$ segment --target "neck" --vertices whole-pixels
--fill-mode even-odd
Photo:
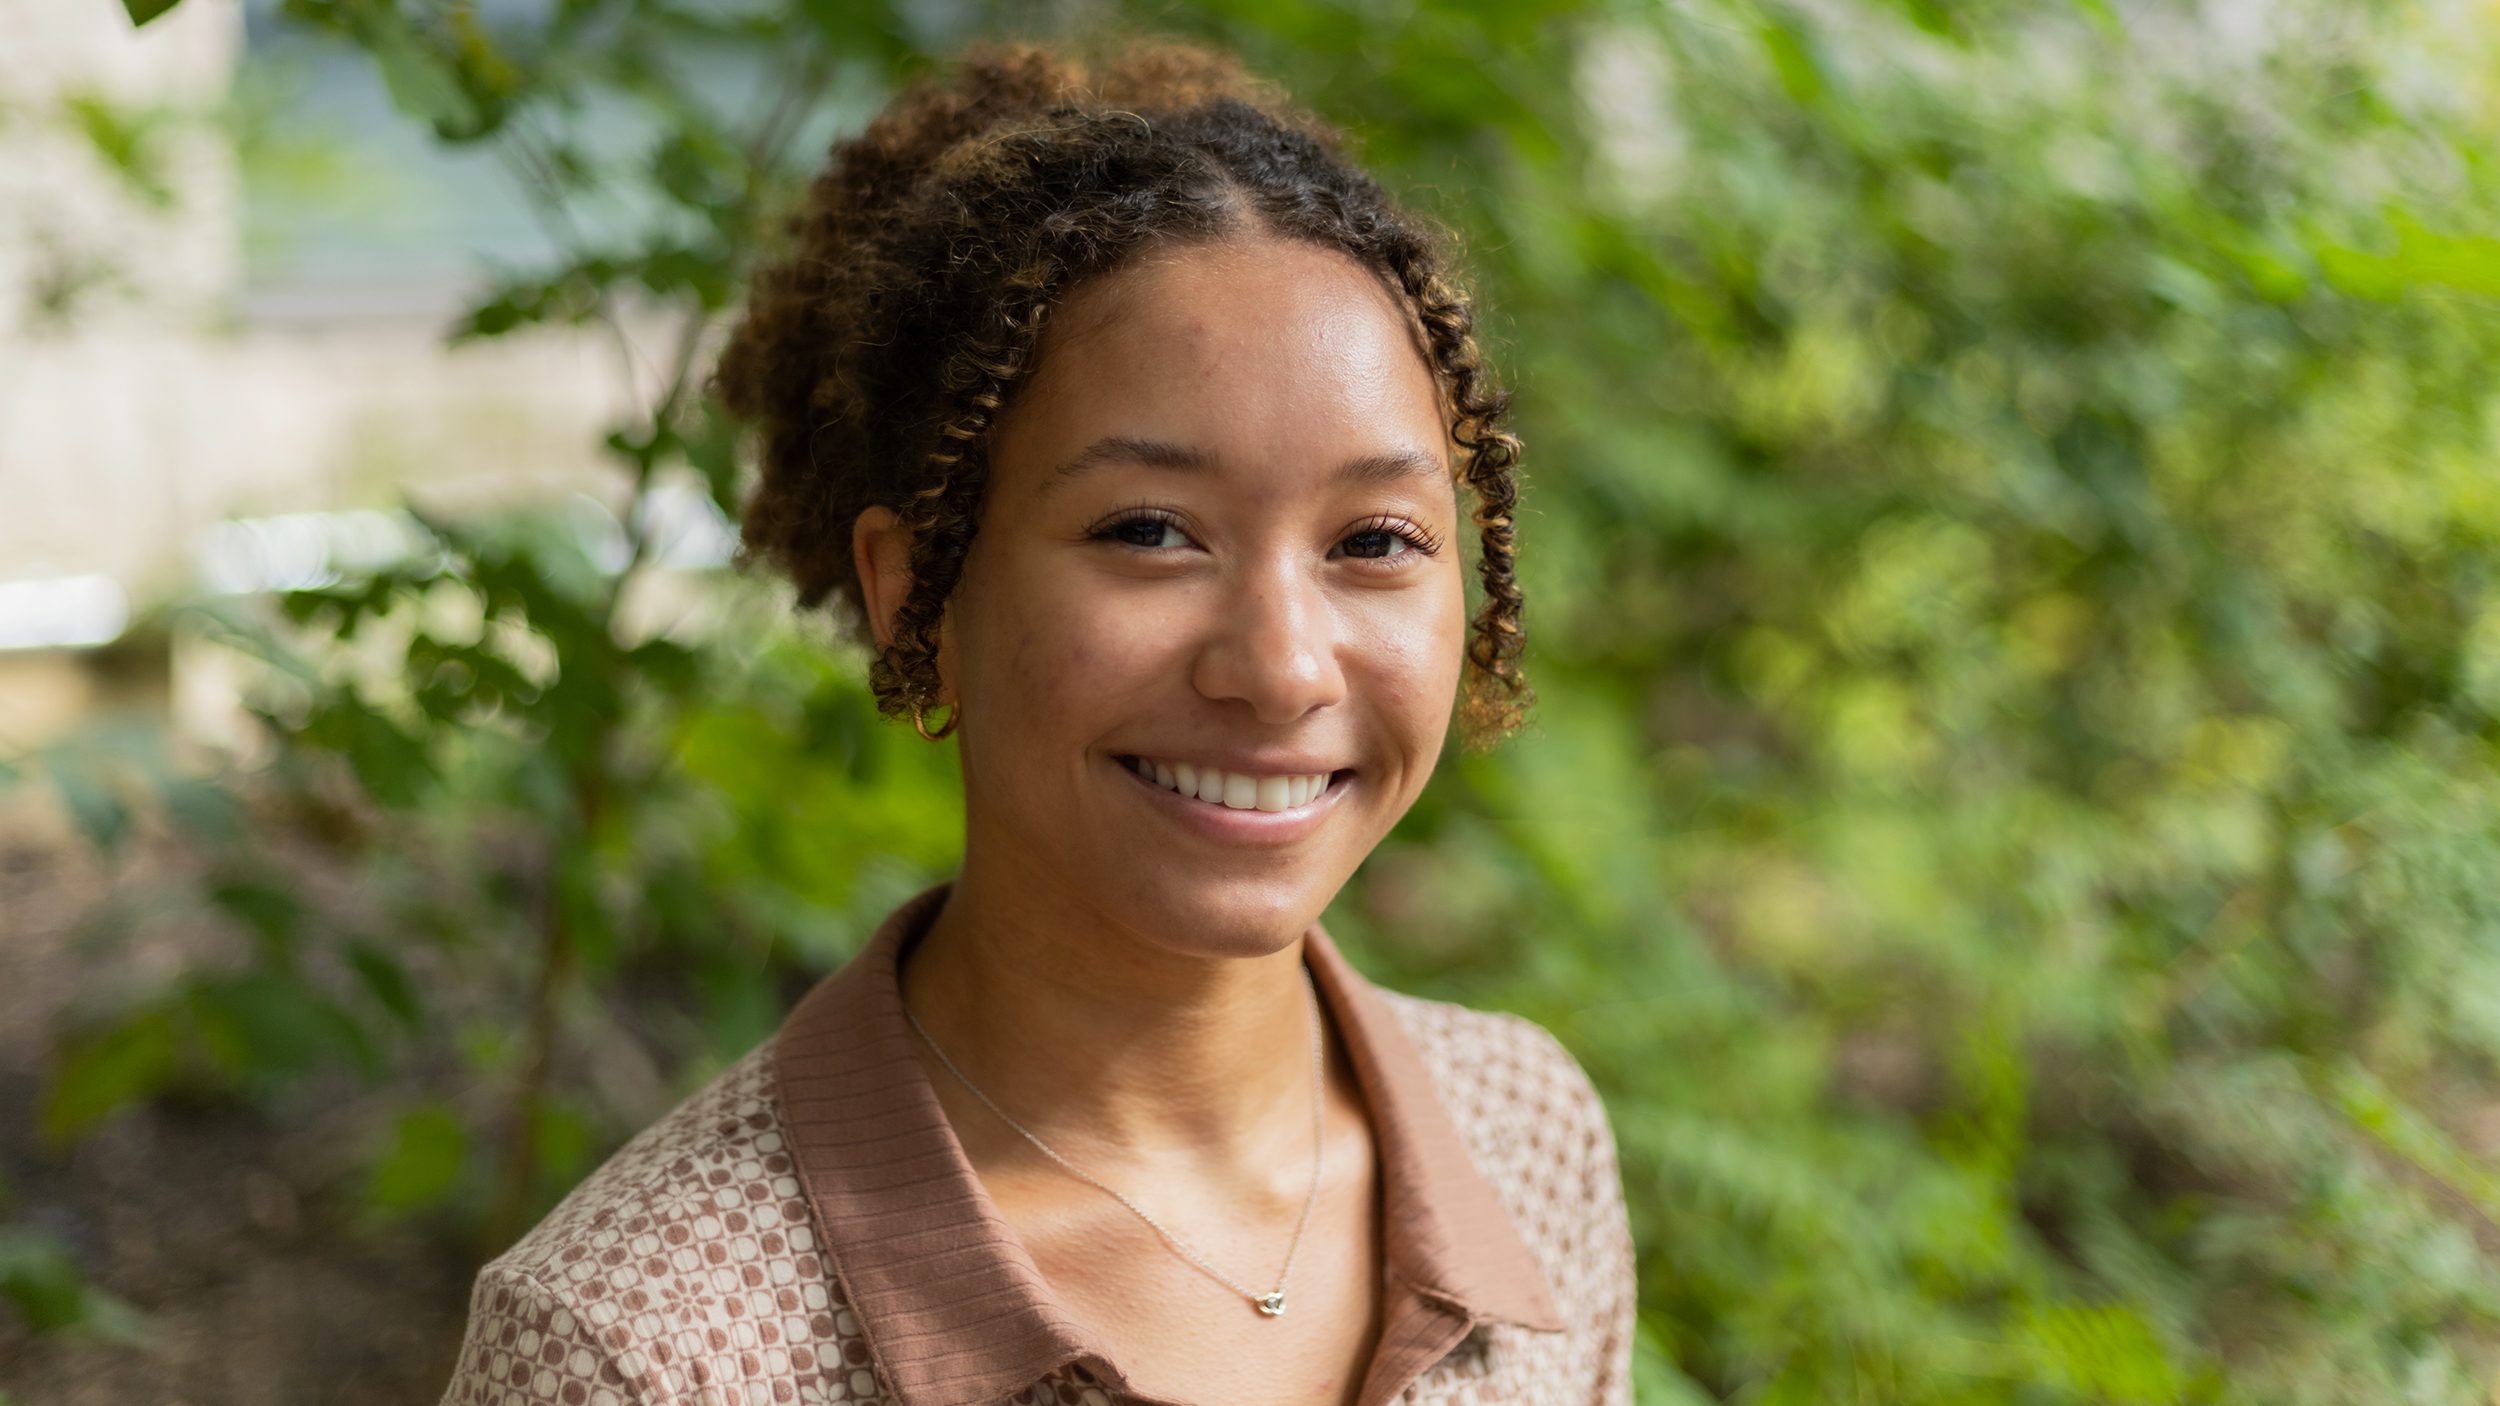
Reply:
[[[1073,1162],[1152,1162],[1174,1170],[1288,1164],[1307,1155],[1314,995],[1303,971],[1304,930],[1241,936],[1224,950],[1179,949],[1110,915],[1115,904],[1071,894],[1048,876],[968,859],[939,913],[904,961],[904,1004],[963,1075],[1010,1115]],[[1030,1145],[983,1110],[963,1132],[968,1152],[981,1145],[1021,1157]],[[932,1056],[925,1059],[943,1095],[963,1089]]]

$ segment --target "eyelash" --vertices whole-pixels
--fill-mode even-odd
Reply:
[[[1388,562],[1394,570],[1402,567],[1402,558],[1417,556],[1436,556],[1442,551],[1442,543],[1426,530],[1397,518],[1381,515],[1365,520],[1347,534],[1349,538],[1382,531],[1407,542],[1415,551],[1388,557],[1364,557],[1357,560]],[[1089,538],[1096,540],[1116,540],[1116,534],[1130,524],[1146,521],[1187,531],[1178,516],[1165,509],[1140,506],[1118,510],[1089,531]],[[1155,552],[1169,549],[1138,546],[1134,543],[1121,543],[1138,551]]]

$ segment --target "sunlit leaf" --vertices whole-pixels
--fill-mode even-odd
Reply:
[[[429,1103],[407,1110],[395,1120],[388,1145],[371,1164],[365,1193],[370,1204],[388,1214],[405,1214],[430,1208],[442,1202],[458,1185],[470,1152],[469,1134],[457,1111],[444,1104]]]
[[[134,27],[143,26],[176,7],[180,0],[123,0],[123,6]]]

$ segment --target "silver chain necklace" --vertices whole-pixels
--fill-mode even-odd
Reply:
[[[952,1076],[1000,1118],[1059,1166],[1118,1200],[1155,1230],[1170,1246],[1206,1274],[1249,1301],[1263,1316],[1278,1317],[1285,1311],[1285,1283],[1317,1193],[1321,1177],[1321,1107],[1324,1085],[1322,1070],[1320,1021],[1316,991],[1309,988],[1306,968],[1306,992],[1310,994],[1312,1067],[1314,1072],[1312,1111],[1314,1151],[1311,1185],[1275,1288],[1264,1296],[1243,1287],[1215,1269],[1133,1200],[1072,1164],[1006,1112],[975,1085],[961,1071],[930,1036],[907,1005],[903,1009],[907,1019]]]

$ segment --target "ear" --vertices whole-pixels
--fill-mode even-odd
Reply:
[[[895,511],[883,506],[871,506],[859,514],[853,525],[853,556],[863,595],[866,618],[878,647],[892,644],[895,619],[908,596],[912,582],[909,535]]]

